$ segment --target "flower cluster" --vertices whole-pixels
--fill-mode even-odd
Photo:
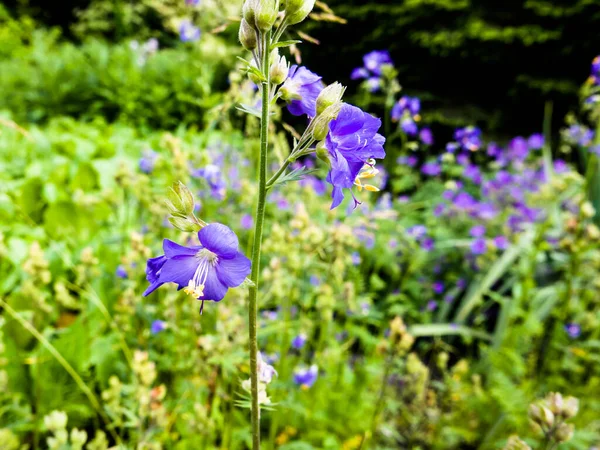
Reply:
[[[413,136],[417,134],[418,130],[417,122],[421,119],[419,115],[421,107],[420,99],[413,97],[403,96],[395,103],[391,111],[391,115],[392,121],[400,123],[400,128],[407,134]]]
[[[357,80],[362,79],[366,80],[367,89],[372,92],[376,92],[380,90],[382,85],[382,78],[385,68],[393,66],[393,62],[388,51],[384,50],[374,51],[367,54],[363,57],[363,66],[353,70],[351,74],[351,80]]]

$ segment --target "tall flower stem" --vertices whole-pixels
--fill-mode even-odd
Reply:
[[[260,446],[260,413],[258,399],[258,388],[257,355],[258,350],[257,337],[257,300],[259,285],[260,263],[261,249],[265,210],[267,186],[267,161],[270,106],[269,91],[270,81],[269,77],[270,57],[270,33],[261,33],[260,42],[262,49],[262,60],[261,69],[265,79],[261,82],[262,100],[262,108],[260,128],[260,151],[258,188],[258,199],[255,220],[254,242],[252,252],[252,265],[251,280],[253,284],[249,291],[249,341],[252,403],[251,408],[252,435],[253,449],[258,450]]]

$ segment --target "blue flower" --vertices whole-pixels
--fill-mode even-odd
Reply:
[[[367,79],[366,84],[368,91],[373,93],[379,91],[381,87],[382,82],[380,78],[376,77],[371,77]]]
[[[290,68],[288,77],[279,90],[283,99],[288,102],[288,111],[295,116],[307,115],[309,117],[316,117],[316,99],[324,87],[320,77],[309,70],[305,67],[300,67],[295,65]]]
[[[246,214],[244,215],[243,215],[240,221],[242,229],[247,230],[251,229],[253,226],[253,218],[250,214]]]
[[[471,253],[474,255],[480,255],[485,253],[487,248],[486,242],[485,239],[481,238],[476,238],[471,244]]]
[[[471,228],[471,229],[469,233],[472,237],[480,238],[484,236],[486,232],[486,230],[485,226],[481,225],[476,225]]]
[[[361,68],[356,68],[352,71],[351,76],[350,76],[352,80],[365,79],[369,77],[369,71],[363,67],[359,67]]]
[[[162,331],[164,331],[167,327],[167,323],[161,320],[156,320],[152,322],[151,327],[151,334],[155,335]]]
[[[119,265],[116,270],[116,276],[119,278],[124,279],[128,278],[128,274],[124,266],[123,265]]]
[[[198,232],[199,246],[187,247],[179,245],[167,239],[163,240],[163,249],[165,254],[148,260],[146,271],[147,279],[150,285],[142,295],[147,296],[163,284],[171,282],[176,284],[188,294],[204,302],[206,300],[219,301],[223,299],[228,289],[239,286],[249,274],[251,269],[251,261],[238,250],[239,245],[237,237],[233,231],[226,226],[218,223],[213,223],[204,227]]]
[[[422,166],[421,171],[424,174],[430,176],[437,176],[441,174],[441,167],[438,163],[434,162],[428,162]]]
[[[192,172],[192,176],[205,179],[210,188],[212,197],[217,200],[221,200],[225,198],[226,192],[226,183],[220,167],[214,164],[210,164],[202,168],[196,170]]]
[[[307,341],[307,337],[305,333],[301,333],[293,339],[291,343],[292,348],[299,350],[299,349],[303,348]]]
[[[434,142],[433,135],[430,128],[423,128],[419,133],[419,137],[422,143],[426,145],[432,145]]]
[[[200,29],[192,24],[188,19],[182,21],[179,28],[180,38],[181,42],[193,42],[199,40],[201,33]]]
[[[385,157],[383,146],[385,138],[377,132],[381,125],[381,120],[376,118],[356,107],[348,104],[343,104],[337,118],[330,122],[330,130],[325,141],[325,145],[329,153],[331,166],[326,181],[333,185],[332,202],[331,209],[337,207],[344,198],[343,189],[351,189],[359,173],[365,164],[372,165],[371,159],[380,159]],[[359,203],[355,199],[355,205]]]
[[[312,365],[308,368],[297,368],[294,372],[293,379],[295,384],[306,390],[313,386],[317,379],[318,375],[318,368],[316,365]]]
[[[364,55],[363,59],[364,67],[370,71],[377,75],[382,75],[383,65],[390,65],[394,64],[388,51],[384,50],[377,51],[377,50]]]
[[[142,156],[139,161],[139,167],[140,171],[144,173],[149,174],[154,170],[155,163],[157,158],[158,158],[158,154],[150,149],[148,149],[143,152]]]
[[[461,146],[465,150],[471,151],[475,151],[479,149],[482,145],[481,136],[481,129],[471,126],[455,130],[454,138]]]
[[[201,2],[201,0],[185,0],[186,5],[191,6],[198,6]]]
[[[413,117],[418,115],[420,111],[421,106],[419,98],[414,97],[402,96],[394,105],[391,112],[391,117],[393,121],[399,121],[403,115],[408,115]]]
[[[573,339],[574,339],[578,338],[581,334],[581,329],[580,325],[572,322],[567,324],[566,324],[564,328],[568,335]]]

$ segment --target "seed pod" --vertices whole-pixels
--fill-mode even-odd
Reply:
[[[296,11],[292,12],[288,12],[286,3],[286,12],[287,22],[290,26],[304,21],[309,14],[313,9],[315,4],[315,0],[304,0],[301,6]],[[294,2],[287,2],[290,3],[296,3]]]
[[[242,19],[239,31],[239,39],[244,48],[248,50],[254,50],[257,46],[257,35],[256,30],[252,27],[250,25],[245,19]]]
[[[317,98],[316,103],[316,110],[317,116],[324,112],[328,107],[340,102],[342,98],[343,94],[345,90],[344,86],[337,82],[336,82],[323,89]]]

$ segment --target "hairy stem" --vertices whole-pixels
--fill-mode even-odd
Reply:
[[[258,201],[256,210],[254,240],[252,252],[252,266],[251,279],[253,284],[249,292],[249,342],[250,360],[252,405],[251,412],[253,449],[258,450],[260,446],[260,413],[258,399],[258,388],[257,355],[258,350],[257,337],[257,299],[259,284],[261,247],[265,212],[267,185],[267,161],[270,101],[269,96],[269,68],[270,64],[269,57],[270,33],[261,33],[261,43],[263,47],[261,68],[265,78],[261,85],[262,97],[262,111],[260,129],[260,149]]]

